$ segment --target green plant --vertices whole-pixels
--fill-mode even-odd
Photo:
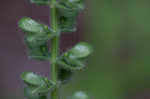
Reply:
[[[48,80],[48,78],[39,76],[37,74],[30,72],[26,72],[22,73],[21,77],[25,83],[26,85],[25,89],[24,90],[26,96],[30,99],[47,99],[48,95],[49,92],[50,94],[51,99],[60,99],[59,92],[58,93],[59,87],[59,85],[64,84],[68,81],[74,72],[75,71],[83,69],[85,66],[85,60],[92,52],[92,48],[89,44],[85,42],[81,42],[76,45],[71,49],[65,52],[61,55],[59,55],[59,38],[62,32],[72,32],[76,30],[76,18],[80,12],[80,11],[84,9],[84,5],[82,0],[59,0],[61,1],[53,0],[31,0],[31,2],[36,4],[39,5],[46,5],[50,7],[51,11],[51,29],[48,25],[41,24],[31,18],[25,17],[20,20],[18,24],[21,29],[25,32],[25,45],[27,46],[29,58],[32,59],[43,61],[45,60],[50,61],[51,65],[51,80]],[[83,92],[79,92],[70,97],[68,98],[70,99],[89,99],[87,95]],[[48,48],[48,43],[50,40],[50,48]]]

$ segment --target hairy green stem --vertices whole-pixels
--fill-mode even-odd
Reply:
[[[51,63],[51,74],[50,77],[51,75],[51,80],[55,83],[57,83],[57,79],[58,67],[56,62],[58,54],[59,54],[59,36],[54,37],[51,41],[51,61],[50,59]],[[57,12],[55,6],[51,6],[50,8],[51,14],[51,26],[53,30],[57,33],[58,29],[57,14]],[[59,99],[59,94],[58,90],[60,90],[56,87],[52,92],[51,95],[51,99]],[[55,4],[56,0],[51,0],[51,4]]]

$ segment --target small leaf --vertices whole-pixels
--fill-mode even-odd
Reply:
[[[85,58],[90,55],[93,51],[92,47],[87,43],[85,42],[81,42],[79,43],[75,46],[67,53],[64,55],[68,55],[69,58],[73,58],[77,59],[81,58]]]
[[[85,61],[84,61],[86,57],[90,55],[91,54],[93,50],[91,46],[87,43],[83,42],[82,42],[80,43],[79,43],[70,50],[66,52],[61,56],[58,58],[57,62],[59,65],[61,67],[65,69],[72,70],[80,70],[84,68],[85,66]]]
[[[61,82],[62,83],[64,84],[71,80],[71,78],[73,74],[73,72],[72,71],[61,68],[59,68],[58,74],[58,78]]]
[[[37,87],[32,87],[35,89],[31,92],[33,93],[37,93],[43,95],[47,94],[50,90],[51,89],[47,87],[49,86],[44,85]]]
[[[25,89],[24,87],[24,92],[25,96],[29,98],[30,99],[40,99],[40,97],[38,93],[33,93],[34,88],[26,87]]]
[[[76,17],[79,13],[78,9],[74,9],[70,8],[65,5],[61,4],[59,4],[58,6],[57,4],[57,8],[58,14],[59,16],[70,17]]]
[[[69,59],[65,58],[62,58],[64,59],[60,59],[57,63],[59,64],[59,66],[67,70],[72,70],[70,71],[75,70],[80,70],[84,68],[85,66],[80,60],[72,59],[67,58]]]
[[[88,95],[84,92],[83,91],[79,91],[75,93],[74,93],[72,97],[68,99],[90,99]]]
[[[56,85],[51,81],[46,78],[43,78],[44,84],[36,88],[36,92],[42,95],[45,95],[46,94],[53,89]]]
[[[49,5],[50,1],[51,0],[29,0],[32,2],[30,3],[34,3],[38,5]]]
[[[48,26],[41,24],[37,22],[30,18],[26,17],[22,18],[19,22],[19,26],[23,31],[32,33],[36,33],[41,34],[51,32]]]
[[[40,36],[27,34],[25,37],[25,43],[27,46],[29,58],[34,59],[41,60],[45,60],[49,59],[50,55],[48,47],[48,45],[46,44],[49,39],[50,39],[47,35],[43,36]]]
[[[46,88],[51,88],[55,86],[53,82],[44,77],[39,76],[31,72],[23,72],[21,76],[22,80],[28,85],[31,86],[38,87],[41,86],[39,87],[43,86],[41,87],[46,86],[48,87]]]
[[[28,55],[30,59],[43,60],[48,60],[50,57],[50,55],[47,45],[40,45],[42,46],[31,48],[32,47],[29,48],[28,46]]]
[[[58,9],[59,15],[65,16],[68,17],[73,17],[78,15],[80,11],[84,9],[84,6],[82,1],[80,0],[77,1],[73,0],[61,0],[56,6]]]
[[[49,59],[50,55],[47,44],[48,40],[49,40],[55,36],[60,34],[58,33],[60,32],[55,32],[47,26],[39,23],[35,21],[30,18],[24,17],[26,18],[22,18],[19,22],[19,26],[25,33],[26,31],[25,38],[25,44],[26,44],[29,51],[28,53],[30,58],[38,60],[45,60]]]
[[[75,17],[71,17],[59,16],[59,20],[58,18],[59,22],[59,28],[60,28],[62,32],[72,32],[76,31],[76,18]]]
[[[33,87],[26,87],[25,89],[24,87],[24,92],[25,96],[29,98],[30,99],[47,99],[46,95],[41,95],[38,93],[34,91],[37,90]]]
[[[46,94],[53,90],[54,87],[55,89],[56,85],[56,84],[44,77],[39,76],[31,72],[24,72],[21,76],[21,77],[27,85],[27,86],[24,91],[26,96],[30,99],[46,99],[46,97],[44,96],[48,95]]]
[[[76,1],[74,0],[62,0],[58,2],[56,6],[57,7],[58,17],[59,27],[62,32],[72,32],[76,31],[76,19],[81,10],[83,10],[84,7],[82,2],[81,1],[81,0]]]
[[[22,80],[24,80],[25,83],[31,85],[36,86],[40,86],[44,84],[44,83],[43,79],[39,76],[31,72],[23,72],[21,76]]]
[[[56,35],[54,35],[44,34],[44,33],[40,35],[36,34],[31,34],[27,33],[25,36],[25,42],[29,47],[33,47],[45,44],[45,43],[53,37]]]

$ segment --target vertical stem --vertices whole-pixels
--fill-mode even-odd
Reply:
[[[57,56],[59,52],[59,36],[54,37],[51,41],[51,73],[50,77],[51,75],[51,80],[55,83],[57,83],[57,78],[58,68],[56,62]],[[57,12],[55,7],[53,6],[54,7],[50,7],[51,15],[51,25],[52,29],[56,32],[58,31],[58,27],[57,16]],[[56,88],[55,88],[51,94],[51,99],[59,99],[59,95],[58,90],[60,89]],[[56,1],[57,0],[51,0],[51,4],[54,4]]]

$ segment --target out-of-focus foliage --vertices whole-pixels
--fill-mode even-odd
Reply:
[[[94,97],[93,99],[127,99],[127,95],[135,93],[138,91],[142,91],[146,88],[150,88],[150,64],[149,60],[150,54],[150,44],[149,46],[150,38],[150,8],[148,0],[93,0],[91,1],[87,1],[88,5],[88,10],[85,15],[87,19],[84,19],[85,24],[88,24],[85,29],[85,33],[94,46],[95,51],[93,56],[91,57],[92,61],[88,66],[86,72],[76,74],[76,82],[72,82],[70,86],[65,87],[70,93],[78,89],[84,90],[90,93],[90,95]],[[75,86],[72,88],[68,88],[73,85]]]

